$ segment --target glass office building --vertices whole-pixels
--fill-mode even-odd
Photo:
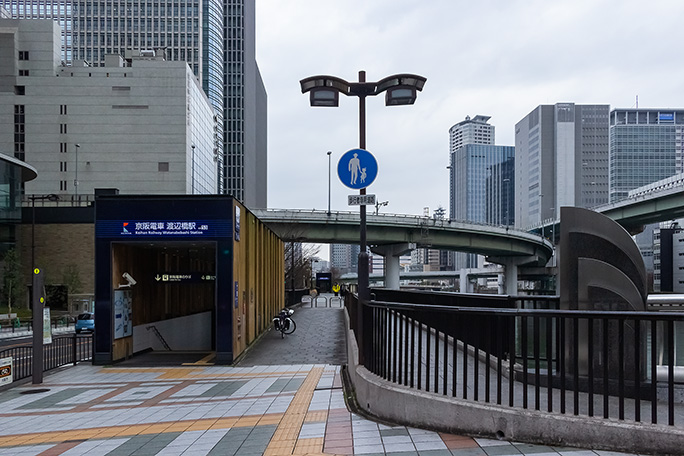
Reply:
[[[684,171],[682,164],[683,148],[684,110],[660,109],[613,109],[610,114],[610,202],[618,201],[628,196],[629,191],[669,177]]]
[[[2,154],[0,154],[0,259],[3,257],[6,251],[14,247],[16,236],[15,234],[17,225],[21,223],[21,201],[23,193],[23,183],[36,178],[37,174],[35,169],[23,162],[13,157]]]
[[[498,225],[508,225],[512,224],[515,211],[514,188],[515,168],[515,147],[478,144],[466,144],[452,153],[451,162],[452,187],[453,191],[451,196],[452,208],[451,219],[473,222],[477,222]],[[471,254],[458,254],[454,263],[457,269],[465,267],[472,268],[477,266],[477,255]]]

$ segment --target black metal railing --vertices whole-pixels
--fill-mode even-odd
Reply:
[[[678,368],[675,347],[676,327],[684,324],[684,313],[569,311],[554,309],[553,299],[545,303],[534,297],[535,304],[530,306],[518,298],[508,298],[517,302],[495,307],[474,307],[371,301],[358,310],[355,296],[349,295],[346,302],[352,327],[359,341],[358,312],[362,311],[363,335],[359,350],[361,363],[370,371],[386,380],[413,388],[472,401],[564,414],[592,416],[638,422],[665,423],[671,426],[684,423],[684,406],[678,405],[684,391],[684,367]],[[514,307],[551,307],[553,309],[527,309]]]
[[[91,360],[92,356],[92,335],[81,335],[72,334],[68,335],[52,335],[52,343],[43,345],[43,366],[45,372],[68,364],[76,364],[80,362]],[[4,349],[0,349],[0,359],[5,358],[13,358],[13,380],[16,381],[32,376],[32,370],[33,348],[31,342]]]
[[[301,306],[305,308],[309,307],[312,308],[325,307],[340,308],[344,307],[344,299],[339,296],[318,296],[314,297],[308,296],[303,296],[301,302]]]

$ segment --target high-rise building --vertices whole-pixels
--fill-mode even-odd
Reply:
[[[653,231],[653,255],[654,261],[653,290],[660,293],[670,292],[679,293],[684,292],[684,262],[680,260],[684,255],[684,232],[680,225],[680,221],[662,223]]]
[[[452,153],[462,146],[468,144],[494,144],[495,132],[495,127],[488,123],[490,116],[477,115],[471,119],[470,116],[466,116],[465,120],[458,123],[452,126],[449,131],[450,141],[450,152]]]
[[[77,62],[92,67],[104,66],[105,55],[120,54],[127,57],[137,54],[163,54],[167,59],[187,62],[201,84],[214,109],[218,123],[211,138],[217,158],[217,192],[231,194],[249,207],[266,208],[267,155],[266,150],[266,93],[255,59],[255,6],[253,1],[237,0],[204,0],[200,3],[183,0],[173,3],[161,3],[151,0],[135,2],[116,0],[106,3],[89,0],[78,2],[55,2],[51,0],[0,0],[0,6],[8,10],[14,19],[51,19],[59,23],[62,37],[61,58],[65,66]]]
[[[353,273],[357,272],[358,262],[358,257],[360,250],[360,246],[357,244],[330,244],[330,265],[331,269],[335,269],[339,274]]]
[[[452,186],[454,190],[451,195],[452,219],[491,224],[496,225],[507,225],[512,224],[512,218],[515,208],[512,189],[514,188],[514,166],[515,148],[511,146],[505,146],[474,144],[466,144],[455,151],[451,158],[451,166]],[[456,254],[455,268],[476,268],[480,262],[475,254]]]
[[[684,171],[683,159],[684,155],[684,110],[664,109],[614,109],[610,113],[610,203],[627,197],[630,190],[656,182]]]
[[[577,105],[573,103],[558,103],[554,105],[539,105],[515,125],[515,133],[515,226],[526,228],[552,218],[557,219],[562,206],[589,207],[608,203],[608,125],[609,105]]]
[[[488,124],[489,116],[476,115],[472,120],[469,116],[463,121],[451,127],[450,132],[450,219],[495,224],[511,224],[514,205],[512,198],[514,183],[514,148],[510,146],[495,146],[495,126]],[[475,254],[456,253],[453,257],[453,266],[457,269],[468,267],[478,267],[478,258]]]
[[[0,124],[7,126],[0,130],[0,150],[13,151],[15,157],[28,163],[38,171],[38,177],[24,185],[27,194],[58,194],[62,200],[75,196],[92,195],[95,188],[118,188],[121,193],[172,194],[216,194],[217,172],[213,151],[214,111],[199,83],[185,62],[171,62],[158,57],[139,55],[127,63],[118,55],[105,56],[105,66],[61,66],[59,26],[52,20],[30,20],[0,19]]]

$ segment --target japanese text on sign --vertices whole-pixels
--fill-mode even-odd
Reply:
[[[372,194],[368,194],[366,195],[348,195],[348,205],[376,205],[376,195]]]

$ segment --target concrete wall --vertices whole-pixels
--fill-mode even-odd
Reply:
[[[212,349],[212,336],[211,332],[212,312],[205,312],[184,317],[154,322],[133,327],[133,354],[150,348],[154,350],[164,351],[165,349],[160,340],[152,330],[148,330],[147,326],[154,325],[173,351],[208,351]]]

